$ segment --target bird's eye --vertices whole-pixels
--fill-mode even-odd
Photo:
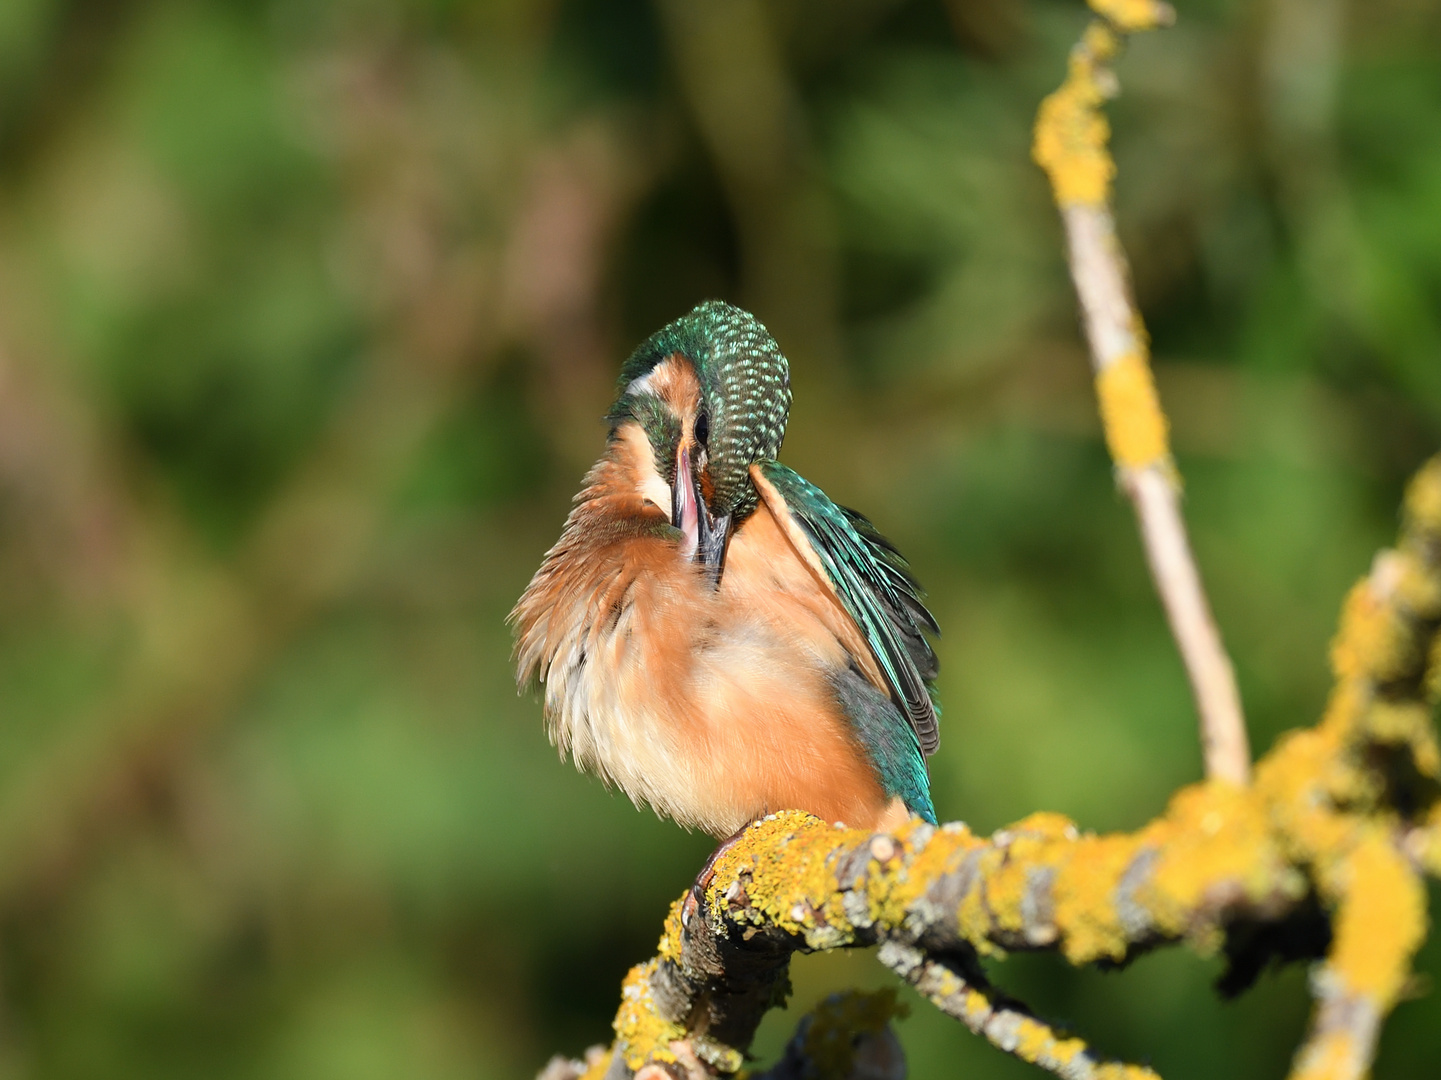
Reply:
[[[707,446],[710,429],[708,415],[703,411],[697,418],[695,422],[694,431],[695,438],[698,443],[703,446]]]

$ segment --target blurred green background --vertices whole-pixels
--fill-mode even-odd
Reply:
[[[1101,830],[1139,825],[1200,770],[1190,698],[1101,442],[1054,210],[1028,152],[1030,121],[1086,18],[1079,0],[0,0],[0,1077],[529,1078],[550,1054],[607,1040],[623,972],[652,953],[666,909],[711,847],[556,762],[535,701],[515,696],[504,620],[597,454],[614,372],[635,342],[703,297],[722,296],[755,309],[791,356],[797,398],[784,458],[838,500],[865,510],[910,556],[942,625],[943,742],[931,768],[940,816],[988,830],[1042,807]],[[1193,0],[1173,30],[1137,40],[1118,68],[1125,92],[1114,107],[1120,220],[1154,342],[1200,562],[1236,662],[1257,750],[1319,714],[1328,686],[1325,650],[1343,592],[1393,534],[1403,479],[1441,443],[1441,4],[1433,0]],[[1280,1077],[1306,1017],[1305,971],[1291,968],[1229,1005],[1209,990],[1220,964],[1172,949],[1110,976],[1018,956],[996,978],[1113,1053],[1150,1060],[1168,1079]],[[917,1002],[901,1030],[916,1078],[1034,1075]],[[1384,1032],[1378,1078],[1433,1076],[1441,1059],[1441,998],[1424,978]],[[801,1009],[838,985],[890,982],[870,956],[801,958],[791,1012],[768,1019],[757,1052],[775,1053]],[[1431,943],[1419,967],[1441,972],[1441,944]]]

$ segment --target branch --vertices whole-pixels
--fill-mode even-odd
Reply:
[[[907,1071],[903,1051],[891,1025],[892,1019],[906,1015],[906,1007],[897,1003],[894,989],[868,993],[854,990],[830,995],[800,1022],[776,1067],[751,1077],[756,1080],[905,1080]]]
[[[1067,1080],[1160,1080],[1149,1068],[1111,1063],[1094,1055],[1079,1038],[1063,1036],[1023,1006],[992,991],[974,964],[965,965],[973,970],[963,973],[956,961],[932,958],[916,947],[888,941],[878,950],[881,961],[898,973],[944,1013],[962,1022],[975,1034],[981,1035],[997,1048],[1017,1056]]]
[[[1350,591],[1331,656],[1337,682],[1321,726],[1289,740],[1298,759],[1318,763],[1313,780],[1298,790],[1288,825],[1321,893],[1335,907],[1333,947],[1312,981],[1318,1004],[1307,1038],[1297,1056],[1293,1076],[1310,1080],[1363,1077],[1373,1056],[1382,1021],[1406,986],[1410,959],[1426,937],[1426,895],[1420,872],[1441,876],[1441,755],[1432,718],[1441,690],[1441,469],[1440,456],[1427,464],[1409,486],[1400,544],[1376,556],[1371,572]],[[1347,815],[1328,814],[1319,801],[1350,808]],[[1417,823],[1422,844],[1407,843],[1407,827]],[[1365,753],[1377,756],[1369,769],[1363,759]]]
[[[794,952],[881,945],[880,958],[939,1007],[1007,1052],[1071,1080],[1155,1077],[1149,1069],[1101,1060],[1080,1038],[1063,1036],[988,985],[977,961],[1015,950],[1054,950],[1072,964],[1121,965],[1148,949],[1180,942],[1205,955],[1225,946],[1234,970],[1253,974],[1282,952],[1283,931],[1321,912],[1331,918],[1330,948],[1314,976],[1317,1012],[1293,1070],[1295,1080],[1344,1080],[1365,1074],[1382,1021],[1402,993],[1427,924],[1422,872],[1441,872],[1441,754],[1431,716],[1441,684],[1441,461],[1439,456],[1411,484],[1400,544],[1380,555],[1346,602],[1332,657],[1338,684],[1318,726],[1290,734],[1262,759],[1249,788],[1211,779],[1180,790],[1160,817],[1133,833],[1090,835],[1059,814],[1038,813],[985,839],[958,822],[938,828],[916,821],[893,835],[862,833],[790,810],[758,821],[716,859],[713,878],[699,901],[689,894],[671,907],[657,956],[628,974],[610,1053],[593,1057],[587,1080],[623,1080],[645,1069],[686,1080],[736,1075],[763,1014],[782,1000],[789,958]]]
[[[1071,54],[1067,80],[1041,105],[1035,131],[1034,158],[1048,172],[1067,235],[1070,271],[1078,294],[1095,375],[1105,433],[1121,487],[1134,505],[1149,565],[1190,680],[1198,711],[1207,776],[1244,784],[1249,781],[1250,751],[1234,672],[1217,629],[1191,551],[1179,503],[1179,479],[1169,450],[1167,421],[1158,400],[1148,360],[1148,339],[1129,286],[1129,272],[1110,205],[1110,187],[1115,168],[1107,147],[1109,128],[1099,106],[1117,91],[1114,74],[1105,66],[1119,52],[1123,34],[1170,23],[1173,10],[1151,0],[1091,0],[1091,6],[1108,20],[1093,22]]]

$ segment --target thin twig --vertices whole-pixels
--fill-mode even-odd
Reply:
[[[942,1012],[964,1023],[970,1030],[1003,1051],[1026,1060],[1065,1080],[1161,1080],[1150,1068],[1098,1058],[1080,1039],[1062,1034],[1017,1003],[999,995],[974,973],[964,973],[953,960],[928,957],[921,949],[888,940],[878,951],[879,960],[903,977]]]
[[[1099,105],[1114,89],[1114,75],[1104,66],[1120,48],[1120,30],[1146,29],[1169,21],[1170,9],[1162,4],[1128,0],[1094,0],[1091,5],[1117,23],[1095,22],[1072,53],[1067,81],[1041,106],[1036,127],[1035,157],[1049,174],[1066,231],[1070,271],[1077,291],[1094,368],[1104,426],[1121,487],[1134,505],[1149,565],[1190,680],[1197,707],[1207,776],[1243,785],[1250,781],[1250,750],[1233,667],[1222,643],[1193,557],[1181,511],[1178,478],[1169,448],[1166,419],[1157,398],[1149,365],[1146,333],[1130,289],[1129,272],[1110,206],[1110,181],[1115,169],[1107,148],[1109,131]]]

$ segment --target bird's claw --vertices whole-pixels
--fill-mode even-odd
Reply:
[[[749,827],[749,823],[730,837],[723,841],[709,856],[694,881],[682,905],[681,916],[682,927],[686,927],[704,900],[705,893],[714,880],[718,860],[735,846]]]

